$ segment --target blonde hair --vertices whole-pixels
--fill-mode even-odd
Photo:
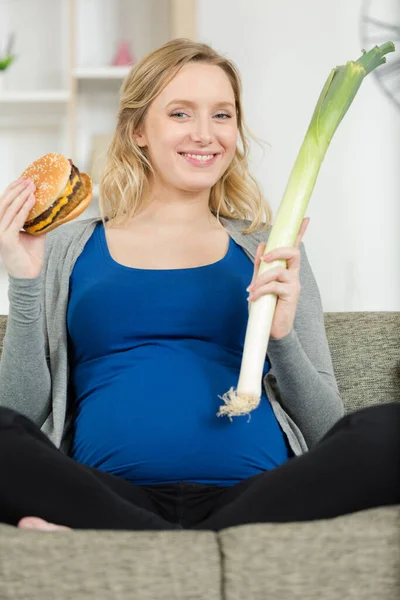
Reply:
[[[272,210],[264,198],[256,179],[249,173],[248,158],[250,149],[249,136],[258,142],[257,138],[251,133],[244,121],[242,105],[242,87],[239,73],[234,63],[216,52],[209,45],[182,38],[170,41],[145,56],[132,67],[121,88],[119,109],[116,128],[106,156],[106,163],[100,184],[100,214],[103,221],[109,220],[116,225],[123,224],[141,208],[149,188],[149,175],[154,172],[144,150],[135,143],[134,133],[143,122],[150,104],[175,76],[182,67],[190,62],[200,62],[218,66],[223,69],[230,81],[234,92],[239,136],[243,149],[237,147],[235,154],[228,168],[210,190],[209,208],[211,213],[232,219],[251,219],[251,225],[241,233],[250,233],[261,227],[261,231],[267,229],[272,219]]]

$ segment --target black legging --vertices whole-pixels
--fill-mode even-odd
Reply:
[[[0,522],[16,525],[23,516],[37,516],[49,521],[74,528],[93,529],[157,530],[166,529],[206,529],[216,531],[224,528],[249,523],[302,521],[329,518],[370,508],[400,503],[400,403],[369,407],[343,417],[313,449],[299,457],[293,458],[276,468],[251,477],[234,486],[225,487],[184,482],[167,485],[136,486],[127,481],[96,469],[80,464],[57,449],[33,422],[17,412],[0,407]]]

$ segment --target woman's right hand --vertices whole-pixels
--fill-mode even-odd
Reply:
[[[21,230],[26,222],[29,213],[35,203],[35,186],[32,180],[20,178],[9,185],[0,197],[0,256],[7,272],[15,278],[35,278],[39,276],[43,267],[45,251],[45,235],[35,236]]]

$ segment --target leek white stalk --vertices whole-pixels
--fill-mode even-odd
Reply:
[[[386,62],[385,54],[395,51],[395,46],[391,41],[380,46],[376,46],[368,52],[362,49],[363,55],[356,61],[351,61],[332,70],[322,90],[303,142],[290,175],[289,180],[266,245],[265,254],[276,248],[285,246],[290,247],[294,245],[326,151],[337,128],[353,100],[365,76],[380,65]],[[217,416],[238,416],[248,414],[259,405],[261,394],[262,376],[277,298],[276,294],[268,294],[251,303],[237,390],[233,387],[220,398],[226,403],[220,407]],[[286,267],[286,261],[281,260],[268,263],[261,261],[257,276],[279,265]]]

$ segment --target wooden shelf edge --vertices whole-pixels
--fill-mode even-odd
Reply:
[[[0,103],[6,104],[13,103],[37,103],[42,102],[63,103],[67,103],[70,99],[70,92],[67,90],[46,90],[40,91],[12,91],[0,93]]]
[[[123,79],[127,76],[131,69],[131,66],[125,66],[119,67],[108,66],[104,67],[86,68],[82,67],[73,69],[73,76],[77,79],[81,80],[104,79]]]

